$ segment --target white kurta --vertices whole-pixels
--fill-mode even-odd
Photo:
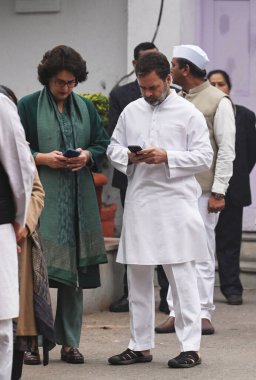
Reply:
[[[114,167],[126,174],[128,178],[128,186],[126,194],[123,224],[117,259],[119,263],[146,265],[168,264],[181,263],[193,260],[204,261],[208,259],[206,239],[204,225],[198,209],[198,199],[201,194],[201,189],[193,174],[210,169],[212,158],[212,152],[207,125],[203,116],[192,104],[180,97],[174,91],[158,106],[154,107],[150,105],[142,98],[130,103],[124,110],[120,116],[107,151],[108,156]],[[168,164],[147,164],[143,163],[128,165],[127,145],[140,145],[144,147],[159,147],[167,150]]]
[[[12,101],[4,95],[0,94],[0,161],[8,175],[13,194],[16,207],[16,222],[24,227],[27,209],[29,204],[34,176],[35,168],[34,164],[31,159],[31,154],[27,143],[25,139],[24,131],[19,118],[16,107]],[[0,320],[13,318],[18,316],[19,305],[18,284],[18,276],[17,255],[16,240],[12,224],[0,225],[0,254],[1,259],[0,272]]]

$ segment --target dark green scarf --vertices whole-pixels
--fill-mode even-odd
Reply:
[[[67,169],[52,169],[47,166],[40,166],[40,178],[46,194],[45,207],[40,220],[40,225],[47,262],[49,279],[78,286],[78,272],[86,273],[86,267],[108,261],[106,257],[94,184],[90,170],[87,166],[77,172],[73,172]],[[38,100],[37,122],[39,149],[40,153],[48,153],[55,150],[61,151],[69,147],[72,141],[75,149],[79,147],[86,149],[90,146],[91,127],[89,115],[86,105],[78,95],[71,93],[68,106],[71,129],[66,129],[52,97],[47,89],[43,89]]]

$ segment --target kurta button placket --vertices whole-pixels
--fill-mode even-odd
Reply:
[[[150,132],[149,138],[151,147],[156,145],[157,137],[157,118],[158,106],[155,106],[153,109],[152,120]]]

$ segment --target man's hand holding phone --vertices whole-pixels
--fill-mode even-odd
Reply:
[[[138,153],[142,151],[142,148],[138,145],[129,145],[128,148],[129,149],[128,153],[129,163],[137,163],[137,158],[136,160]]]
[[[130,151],[131,152],[137,154],[137,152],[141,151],[142,150],[141,146],[137,145],[129,145],[128,148]]]
[[[152,147],[148,148],[139,150],[135,153],[128,153],[130,163],[139,163],[156,164],[165,163],[168,161],[167,158],[167,153],[164,149],[156,147]],[[130,150],[129,147],[128,145],[128,149]]]

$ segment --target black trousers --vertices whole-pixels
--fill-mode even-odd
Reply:
[[[24,353],[23,351],[20,351],[16,349],[15,344],[16,335],[17,323],[15,319],[13,321],[13,341],[14,339],[13,346],[13,356],[12,371],[11,380],[19,380],[22,376],[23,361]]]
[[[157,273],[158,283],[160,287],[160,299],[164,301],[164,302],[166,301],[169,285],[169,283],[164,270],[162,266],[160,265],[158,265],[157,268]]]
[[[123,282],[123,294],[127,299],[128,297],[128,290],[127,273],[127,265],[124,265],[125,269],[124,271]],[[120,195],[121,203],[124,209],[125,197],[126,193],[126,189],[120,188]]]
[[[240,254],[242,234],[242,224],[243,208],[234,206],[229,204],[220,214],[218,222],[215,230],[216,234],[216,254],[218,262],[220,285],[221,292],[227,297],[231,295],[242,295],[243,289],[239,276],[240,274]]]
[[[167,296],[169,284],[168,280],[162,266],[158,265],[157,268],[157,275],[158,281],[160,288],[160,299],[164,301],[165,301]],[[128,292],[127,273],[127,265],[125,265],[125,270],[123,280],[124,296],[128,298]],[[122,205],[124,208],[126,189],[120,189],[120,196]]]
[[[23,351],[19,351],[15,349],[14,348],[13,355],[13,360],[12,371],[11,380],[17,380],[21,379],[22,375],[23,361],[24,353]]]

